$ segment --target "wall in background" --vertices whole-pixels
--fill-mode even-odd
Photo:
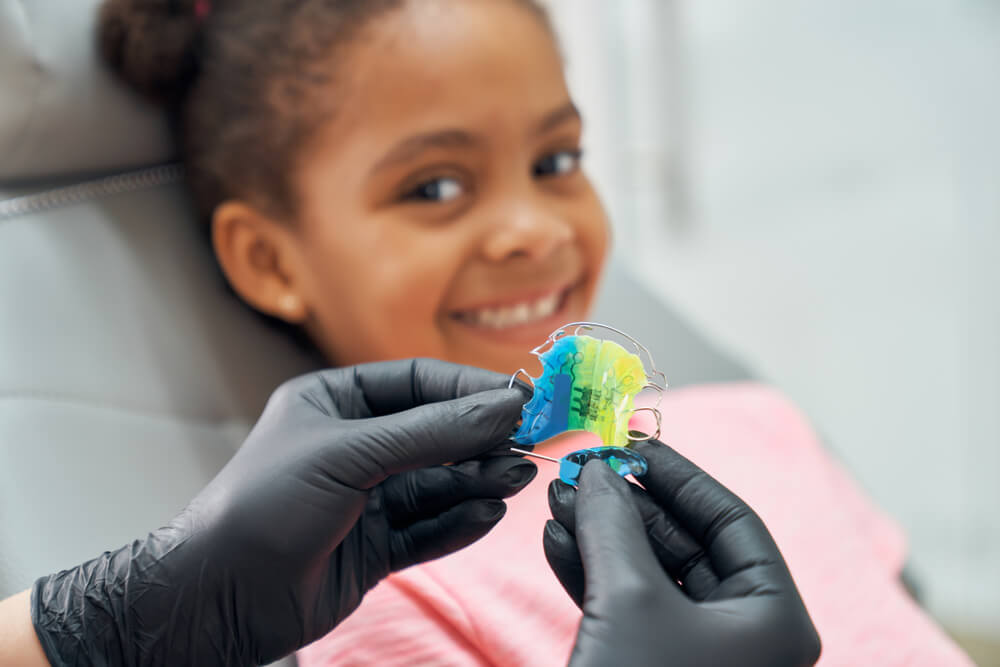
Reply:
[[[589,166],[615,220],[619,249],[637,258],[636,268],[653,288],[796,399],[814,418],[836,452],[873,497],[904,525],[911,539],[913,561],[931,611],[951,627],[988,636],[1000,634],[1000,271],[1000,5],[990,0],[859,0],[730,2],[726,0],[550,0],[569,61],[571,83],[588,122],[587,146]]]

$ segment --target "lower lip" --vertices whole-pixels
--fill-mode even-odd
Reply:
[[[578,284],[565,292],[557,309],[550,315],[544,318],[521,324],[498,329],[472,324],[453,317],[449,318],[450,321],[462,327],[464,330],[495,342],[517,344],[517,345],[532,344],[537,345],[542,343],[546,337],[561,326],[567,324],[582,285]]]

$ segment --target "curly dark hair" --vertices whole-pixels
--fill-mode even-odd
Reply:
[[[338,54],[350,58],[346,47],[363,34],[364,27],[376,16],[417,0],[138,0],[105,0],[100,10],[98,37],[102,57],[121,78],[149,99],[166,106],[171,113],[178,148],[186,168],[188,182],[200,214],[207,220],[220,202],[233,198],[242,199],[281,219],[294,219],[297,210],[292,180],[297,157],[313,131],[336,111],[321,93],[335,80]],[[549,26],[545,11],[535,0],[513,0],[535,12]]]

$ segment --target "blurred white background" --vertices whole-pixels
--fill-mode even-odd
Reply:
[[[549,0],[567,55],[571,82],[588,124],[588,163],[615,221],[619,248],[649,285],[805,408],[837,454],[878,503],[902,523],[911,539],[911,560],[929,610],[955,633],[1000,638],[1000,193],[1000,3],[993,0],[616,0]]]

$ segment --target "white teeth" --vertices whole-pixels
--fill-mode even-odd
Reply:
[[[554,313],[558,307],[559,299],[559,294],[554,294],[536,302],[532,316],[536,319],[542,319]]]
[[[462,320],[474,325],[495,329],[501,329],[525,324],[546,318],[554,314],[560,305],[562,293],[554,293],[534,301],[521,303],[499,308],[486,308],[463,313],[459,316]]]

